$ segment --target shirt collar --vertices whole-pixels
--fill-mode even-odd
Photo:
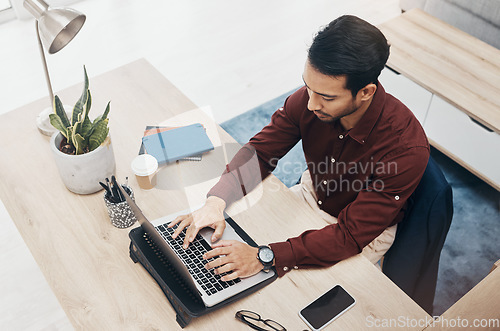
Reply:
[[[361,144],[365,143],[369,135],[373,129],[382,111],[385,101],[386,97],[386,93],[379,81],[378,86],[371,103],[365,113],[356,125],[349,131],[349,136]]]

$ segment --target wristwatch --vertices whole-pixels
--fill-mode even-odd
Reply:
[[[274,258],[274,254],[271,248],[267,246],[259,246],[258,248],[258,252],[257,259],[262,263],[264,272],[269,272],[269,271],[272,267]]]

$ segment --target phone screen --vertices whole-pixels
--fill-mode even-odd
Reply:
[[[355,304],[355,299],[343,288],[338,284],[301,310],[299,314],[309,326],[315,330],[319,330],[325,326]]]

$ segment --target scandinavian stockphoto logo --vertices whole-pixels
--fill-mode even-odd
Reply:
[[[397,162],[385,162],[375,161],[372,156],[367,162],[348,162],[338,161],[332,162],[332,157],[325,157],[325,161],[315,162],[306,162],[305,164],[301,162],[278,162],[280,159],[272,159],[270,163],[274,166],[279,166],[282,174],[289,175],[294,175],[301,174],[307,166],[316,192],[334,193],[351,191],[358,192],[362,190],[380,192],[384,190],[385,184],[383,177],[389,175],[394,175],[398,173]]]

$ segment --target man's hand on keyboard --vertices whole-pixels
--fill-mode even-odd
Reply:
[[[190,214],[179,216],[167,226],[172,228],[175,224],[179,224],[172,236],[174,239],[181,233],[183,229],[187,227],[186,234],[183,246],[186,249],[195,238],[200,229],[207,227],[211,227],[215,230],[212,236],[212,242],[214,242],[221,238],[225,228],[224,210],[226,205],[223,199],[211,195],[206,201],[204,206]]]
[[[218,258],[206,264],[205,268],[209,269],[216,268],[213,272],[217,274],[230,273],[221,277],[221,280],[226,281],[242,277],[248,277],[256,274],[263,269],[261,262],[257,259],[258,249],[242,242],[231,240],[224,240],[212,245],[213,249],[204,254],[203,258],[208,259],[219,256]]]

